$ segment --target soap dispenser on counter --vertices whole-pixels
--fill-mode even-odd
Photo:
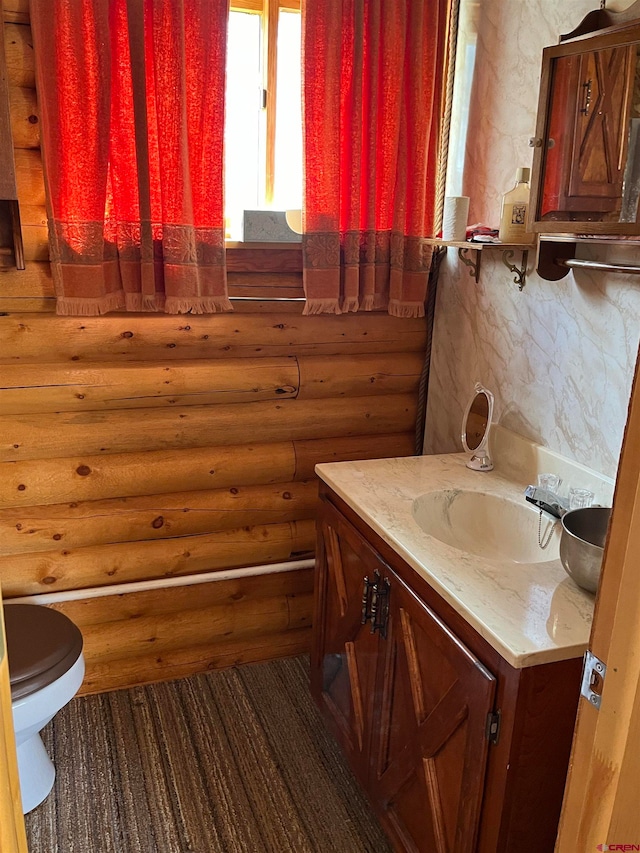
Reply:
[[[530,173],[530,168],[521,167],[517,169],[515,187],[503,195],[499,232],[499,238],[503,243],[512,244],[529,244],[533,242],[533,234],[526,231],[526,224],[530,193],[530,187],[529,183]]]

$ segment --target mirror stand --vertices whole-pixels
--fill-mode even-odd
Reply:
[[[494,466],[487,447],[484,445],[474,452],[470,460],[466,463],[466,467],[473,470],[487,472],[492,470]]]
[[[463,417],[461,438],[464,450],[472,455],[465,465],[473,470],[486,472],[492,470],[494,466],[489,451],[489,438],[492,422],[494,399],[494,394],[477,382],[474,389],[475,392],[468,404]]]

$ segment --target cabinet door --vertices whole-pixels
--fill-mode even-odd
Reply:
[[[628,125],[635,68],[635,45],[585,53],[580,57],[578,83],[578,101],[575,116],[575,127],[571,157],[569,188],[566,203],[566,210],[587,210],[612,213],[620,212],[623,179],[626,162],[628,139]]]
[[[380,701],[375,714],[374,727],[378,737],[372,745],[372,768],[370,784],[374,801],[386,813],[387,827],[403,850],[436,853],[470,853],[474,850],[479,820],[489,742],[486,734],[488,718],[494,703],[495,679],[447,627],[411,590],[396,574],[388,570],[389,588],[387,634],[379,673],[378,694]]]
[[[372,585],[386,567],[365,539],[332,508],[324,504],[320,510],[316,587],[316,602],[311,679],[312,693],[329,721],[334,734],[350,760],[352,768],[362,783],[366,784],[368,773],[368,749],[377,657],[379,649],[378,635],[372,633],[370,620],[363,621],[371,608]]]

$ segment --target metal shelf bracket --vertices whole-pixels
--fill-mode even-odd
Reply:
[[[514,264],[510,263],[513,259],[515,252],[513,249],[505,249],[502,254],[502,260],[505,265],[514,276],[513,282],[517,285],[519,290],[522,291],[526,283],[526,276],[528,256],[528,249],[523,249],[521,257],[521,267],[518,267]]]
[[[469,248],[461,247],[458,250],[458,256],[460,261],[469,268],[469,274],[474,277],[476,283],[479,282],[481,262],[481,250],[470,250]],[[475,260],[472,260],[467,253],[471,251],[474,251]]]

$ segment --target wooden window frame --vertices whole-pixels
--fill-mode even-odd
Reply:
[[[277,91],[277,45],[279,14],[280,10],[300,11],[302,0],[231,0],[230,11],[258,12],[262,18],[262,35],[264,48],[262,53],[263,107],[266,112],[266,124],[264,157],[265,175],[264,200],[267,205],[272,204],[274,196],[275,178],[276,109]]]

